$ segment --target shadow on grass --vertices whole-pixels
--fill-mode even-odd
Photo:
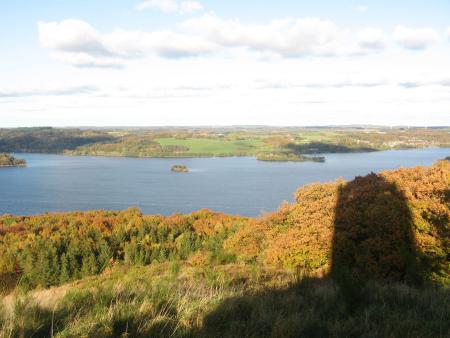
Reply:
[[[373,173],[363,177],[358,177],[340,188],[336,205],[331,260],[331,276],[337,283],[349,308],[355,311],[364,299],[363,291],[365,283],[372,280],[383,282],[402,282],[416,286],[423,284],[425,272],[421,267],[417,248],[413,221],[405,196],[397,187],[395,183],[388,182],[382,177]]]
[[[72,337],[79,336],[104,337],[344,337],[447,337],[450,332],[450,323],[447,319],[450,315],[450,289],[433,289],[419,290],[403,284],[384,284],[369,282],[364,286],[365,302],[357,311],[352,311],[347,307],[342,294],[330,278],[305,278],[296,284],[284,289],[275,289],[251,295],[226,299],[216,309],[205,317],[203,324],[193,328],[184,326],[182,320],[175,312],[165,316],[155,316],[141,313],[138,308],[121,309],[115,308],[110,315],[107,307],[102,320],[96,320],[95,312],[83,305],[78,309],[72,304],[54,312],[48,310],[28,308],[17,318],[20,322],[9,336],[14,337],[46,337],[55,336]],[[83,311],[89,311],[93,317],[81,315]],[[89,325],[85,325],[85,321],[90,321]]]
[[[364,294],[364,300],[355,311],[347,306],[346,297],[331,279],[311,279],[307,278],[283,290],[275,289],[250,296],[238,297],[226,300],[214,311],[206,316],[202,330],[195,335],[205,337],[401,337],[447,337],[450,332],[450,324],[447,319],[450,315],[450,290],[434,288],[423,290],[397,283],[393,284],[383,284],[373,281],[366,283],[361,290]]]
[[[21,274],[18,272],[8,272],[6,273],[0,273],[0,296],[9,294],[16,286]]]

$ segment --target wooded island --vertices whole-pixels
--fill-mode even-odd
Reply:
[[[180,172],[185,173],[189,172],[189,171],[187,167],[188,166],[182,165],[174,165],[171,167],[171,171],[176,172]]]

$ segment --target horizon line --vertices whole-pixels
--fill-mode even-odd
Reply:
[[[319,125],[275,125],[265,124],[257,125],[259,124],[245,125],[247,124],[213,125],[206,124],[204,125],[146,125],[142,126],[134,125],[110,125],[112,126],[104,125],[65,125],[61,126],[53,125],[16,126],[0,126],[0,129],[25,129],[42,128],[65,129],[86,129],[91,128],[114,129],[122,129],[126,128],[135,129],[139,129],[170,128],[198,128],[202,129],[209,128],[282,128],[358,128],[385,128],[390,129],[405,128],[409,129],[414,128],[430,129],[437,128],[450,128],[450,125],[409,125],[403,124],[395,125],[373,124],[341,124]]]

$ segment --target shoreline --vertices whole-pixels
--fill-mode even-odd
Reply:
[[[239,155],[219,154],[215,155],[205,154],[192,154],[194,155],[184,154],[181,156],[170,156],[172,155],[163,156],[159,155],[155,156],[142,156],[109,154],[74,154],[63,152],[44,152],[22,151],[10,152],[13,154],[30,154],[53,155],[72,157],[94,157],[117,158],[125,158],[148,159],[184,159],[207,158],[256,158],[258,154],[245,154]],[[388,151],[400,151],[415,150],[438,149],[450,149],[450,146],[429,146],[427,147],[413,147],[397,148],[377,149],[361,151],[330,152],[305,153],[300,155],[307,156],[319,155],[320,156],[334,154],[357,154],[372,153]],[[278,162],[293,162],[291,161],[275,161]],[[263,162],[272,162],[270,161],[259,160]]]

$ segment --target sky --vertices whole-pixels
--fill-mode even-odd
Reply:
[[[260,125],[291,126],[367,124],[381,125],[436,126],[450,125],[450,0],[349,1],[323,0],[310,1],[294,0],[221,0],[0,0],[0,127],[41,126],[178,126]]]

